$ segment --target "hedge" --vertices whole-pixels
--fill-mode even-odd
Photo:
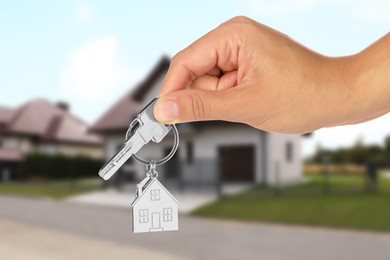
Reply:
[[[53,179],[69,179],[78,178],[93,177],[98,175],[98,172],[103,163],[101,160],[92,159],[87,157],[80,156],[74,157],[68,157],[61,155],[55,155],[53,156],[41,154],[28,154],[22,168],[22,174],[23,178],[30,179],[34,178]]]

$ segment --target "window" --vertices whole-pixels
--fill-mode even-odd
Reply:
[[[52,145],[48,144],[44,146],[42,146],[42,150],[45,154],[50,155],[54,155],[58,154],[58,147],[56,145]]]
[[[163,208],[163,221],[166,222],[172,222],[172,208]]]
[[[147,223],[149,222],[149,218],[148,209],[140,209],[139,212],[139,223]]]
[[[149,192],[151,192],[151,199],[152,201],[156,201],[160,200],[160,190],[158,189],[153,189]]]
[[[287,162],[291,162],[293,159],[293,146],[291,142],[287,142],[286,145],[286,160]]]
[[[188,164],[192,164],[193,160],[193,143],[191,142],[187,142],[186,147],[187,158],[187,162]]]

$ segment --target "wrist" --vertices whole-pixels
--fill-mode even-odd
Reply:
[[[318,123],[318,127],[330,127],[340,125],[351,124],[356,118],[358,114],[356,109],[359,105],[364,96],[362,91],[356,91],[357,87],[356,79],[357,69],[356,64],[357,57],[353,55],[354,56],[336,57],[322,57],[318,72],[319,76],[316,85],[318,89],[316,100],[317,106],[319,110]]]
[[[390,64],[389,59],[390,53],[387,49],[380,46],[382,42],[380,40],[361,52],[355,55],[355,65],[356,69],[355,72],[354,87],[359,105],[355,107],[355,117],[358,121],[353,123],[363,122],[375,118],[390,112],[390,72],[389,74]]]

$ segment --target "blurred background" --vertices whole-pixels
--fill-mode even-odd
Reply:
[[[131,203],[135,197],[137,183],[145,177],[145,167],[131,159],[107,183],[98,177],[98,170],[123,144],[128,125],[135,116],[158,92],[173,55],[228,19],[238,15],[244,15],[276,29],[314,50],[329,56],[349,55],[360,51],[389,31],[390,21],[390,2],[383,0],[322,0],[140,1],[94,1],[90,0],[36,1],[0,1],[0,215],[0,259],[96,259],[137,257],[141,259],[354,259],[389,259],[390,231],[390,135],[390,115],[363,124],[322,129],[306,135],[284,135],[260,131],[244,125],[222,122],[187,123],[178,125],[181,140],[178,152],[169,162],[157,168],[160,180],[179,202],[180,231],[144,234],[131,234]],[[159,144],[148,144],[139,154],[145,158],[159,159],[172,148],[173,138],[169,136]]]

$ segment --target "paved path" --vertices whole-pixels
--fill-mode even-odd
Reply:
[[[170,260],[176,260],[183,259],[170,254],[152,251],[138,247],[121,245],[111,242],[67,233],[67,232],[56,231],[34,226],[6,220],[0,220],[0,259],[5,260],[85,260],[93,259],[94,260],[105,260],[109,259],[122,260],[134,259],[143,260],[157,259]]]
[[[113,189],[98,190],[88,193],[75,196],[67,199],[68,202],[86,204],[106,206],[110,206],[128,208],[134,199],[136,191],[136,184],[128,185],[121,190]],[[218,198],[216,191],[214,189],[204,190],[193,190],[181,192],[174,188],[169,188],[169,190],[179,202],[179,213],[188,213],[205,204],[212,202]],[[225,184],[223,187],[223,193],[227,195],[232,195],[241,192],[251,186],[248,184],[241,184],[229,185]]]
[[[95,191],[88,193],[75,196],[67,199],[67,202],[85,204],[105,206],[111,206],[116,207],[129,208],[131,204],[135,197],[135,190],[130,192],[128,191],[120,191],[113,189],[108,189],[106,190],[101,190]],[[209,203],[217,199],[217,194],[209,192],[207,193],[194,192],[196,193],[191,192],[181,193],[177,192],[173,193],[174,197],[179,201],[179,213],[188,213],[202,205]]]
[[[132,234],[130,228],[131,224],[130,209],[95,206],[87,206],[78,204],[55,202],[48,200],[43,200],[9,197],[0,197],[0,219],[8,219],[62,232],[67,232],[95,239],[100,239],[116,243],[120,246],[125,246],[178,257],[190,259],[254,259],[277,260],[345,260],[390,260],[390,235],[365,232],[343,231],[315,228],[297,227],[204,219],[180,216],[180,231],[174,232],[139,234]],[[83,246],[81,242],[75,249],[76,251]],[[137,259],[130,256],[129,259]]]

